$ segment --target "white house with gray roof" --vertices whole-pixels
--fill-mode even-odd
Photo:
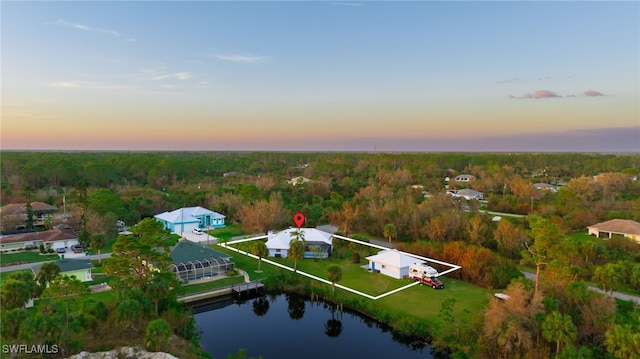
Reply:
[[[370,271],[380,272],[380,273],[397,279],[406,278],[409,274],[409,267],[410,265],[421,261],[394,249],[389,250],[384,250],[374,255],[366,257],[369,262],[368,267]]]
[[[305,243],[305,258],[326,258],[331,255],[332,243],[332,234],[313,228],[301,228],[300,231]],[[290,228],[277,233],[269,232],[266,244],[270,257],[280,257],[285,258],[288,256],[289,244],[296,236],[297,228]]]
[[[182,235],[185,232],[190,232],[195,229],[212,228],[220,228],[225,226],[225,216],[221,214],[202,207],[197,206],[195,207],[190,207],[182,208],[169,212],[165,212],[154,216],[158,222],[163,223],[165,229],[173,233]]]

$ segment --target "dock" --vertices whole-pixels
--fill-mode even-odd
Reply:
[[[264,284],[259,281],[253,281],[255,282],[250,282],[232,286],[233,296],[239,298],[243,298],[251,296],[255,296],[262,293],[264,290]]]

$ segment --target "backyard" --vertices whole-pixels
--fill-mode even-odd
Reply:
[[[452,313],[460,322],[470,323],[481,312],[495,291],[483,288],[458,280],[445,277],[439,277],[445,285],[445,289],[435,290],[428,286],[416,285],[377,300],[371,300],[337,288],[335,292],[347,302],[359,303],[381,317],[406,318],[412,318],[425,323],[436,323],[443,328],[450,328],[456,323],[443,323],[438,315],[444,301],[450,298],[456,299]],[[298,261],[298,270],[327,279],[326,267],[331,264],[338,264],[342,269],[342,278],[338,283],[375,296],[406,285],[413,282],[406,279],[396,279],[377,273],[371,273],[366,268],[366,261],[357,264],[352,262],[352,250],[343,250],[342,258],[318,259],[306,259]],[[261,272],[256,273],[258,260],[216,245],[216,250],[230,254],[237,268],[241,268],[248,272],[252,280],[265,279],[282,272],[284,270],[265,262],[261,263]],[[281,264],[293,267],[293,260],[269,257],[268,259]]]

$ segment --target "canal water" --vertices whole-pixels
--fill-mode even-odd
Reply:
[[[429,346],[418,340],[397,335],[387,326],[353,312],[337,310],[334,305],[318,302],[312,302],[296,295],[279,294],[240,301],[236,301],[230,297],[194,307],[193,311],[196,322],[201,330],[201,346],[216,359],[225,359],[227,355],[234,354],[240,349],[246,349],[248,357],[271,359],[291,358],[320,359],[335,359],[349,357],[370,359],[385,358],[433,358]]]

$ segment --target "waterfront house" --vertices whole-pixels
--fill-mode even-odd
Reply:
[[[230,260],[230,256],[212,249],[204,245],[186,240],[182,240],[171,251],[169,255],[173,263],[169,265],[169,270],[174,273],[177,279],[181,281],[187,281],[205,278],[212,278],[218,276],[225,275],[229,270],[233,269],[234,265]]]
[[[332,234],[313,228],[301,228],[300,231],[301,234],[300,239],[304,238],[305,246],[305,258],[327,258],[331,255],[332,243]],[[286,258],[288,253],[290,241],[296,237],[296,233],[299,229],[290,228],[277,233],[269,232],[266,244],[270,257],[279,257]]]
[[[409,273],[409,266],[417,262],[417,259],[394,249],[389,250],[384,250],[374,255],[365,258],[369,261],[368,268],[371,272],[377,272],[395,278],[399,279],[408,277]]]

